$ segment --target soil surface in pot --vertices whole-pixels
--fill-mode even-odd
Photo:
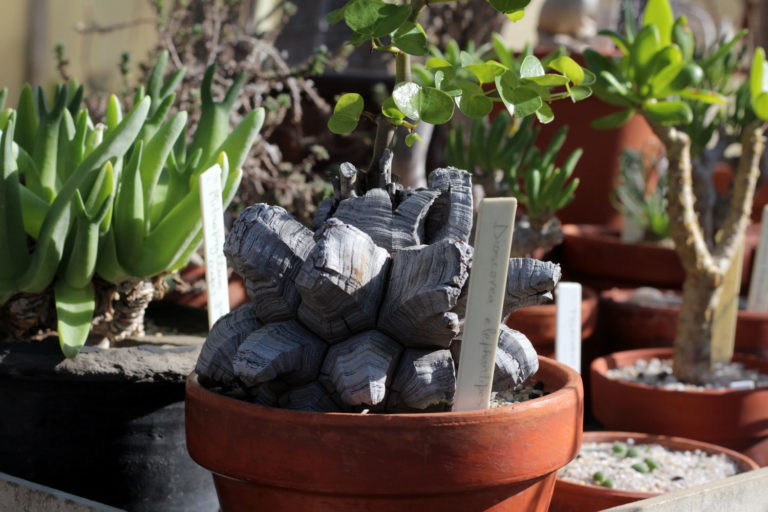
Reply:
[[[746,368],[742,363],[734,362],[727,364],[715,364],[708,381],[703,385],[695,385],[679,381],[673,374],[673,365],[671,359],[650,358],[652,359],[638,359],[631,365],[621,366],[607,370],[606,376],[613,379],[619,379],[663,388],[671,390],[692,391],[710,389],[754,389],[760,387],[768,387],[768,375],[757,370]]]
[[[740,472],[738,464],[724,454],[711,454],[699,449],[689,450],[669,449],[661,444],[636,442],[634,438],[630,437],[617,442],[598,442],[584,443],[578,456],[558,473],[558,478],[580,484],[644,492],[668,492],[730,477]]]

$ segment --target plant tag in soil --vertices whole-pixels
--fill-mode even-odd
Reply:
[[[556,327],[555,356],[557,361],[567,365],[576,371],[580,373],[581,365],[581,312],[582,290],[581,284],[573,282],[560,282],[555,290],[556,304]]]
[[[206,276],[209,328],[213,326],[217,319],[228,313],[230,309],[226,260],[223,251],[225,240],[225,233],[222,203],[221,168],[216,164],[201,174],[199,178],[200,195],[204,241],[204,253],[206,268]]]
[[[458,411],[488,408],[490,399],[498,340],[507,276],[517,201],[513,198],[492,198],[483,200],[480,204],[474,245],[475,249],[469,282],[467,305],[453,410]]]
[[[738,313],[739,292],[741,285],[741,279],[744,249],[744,236],[742,236],[728,271],[725,274],[723,287],[719,302],[714,311],[712,326],[711,354],[710,359],[712,363],[729,363],[734,353],[735,336]]]
[[[760,239],[753,266],[747,305],[747,309],[751,311],[768,312],[768,204],[763,207]]]

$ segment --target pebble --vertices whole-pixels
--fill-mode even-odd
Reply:
[[[550,392],[544,390],[544,384],[541,380],[534,383],[529,383],[517,389],[512,389],[499,392],[491,392],[490,407],[493,408],[508,405],[538,398],[550,394]]]
[[[639,359],[632,365],[619,367],[607,370],[606,375],[610,379],[624,380],[679,391],[698,391],[710,389],[753,389],[761,387],[768,387],[768,375],[746,368],[740,363],[716,364],[709,379],[704,385],[695,385],[681,382],[674,377],[672,369],[672,360],[663,360],[654,358],[649,360]]]
[[[712,455],[700,450],[688,451],[670,450],[658,444],[636,444],[630,437],[623,442],[584,443],[578,456],[558,472],[558,478],[585,485],[609,487],[622,490],[659,493],[668,492],[726,478],[740,472],[738,465],[723,454]],[[623,449],[617,449],[623,445]]]

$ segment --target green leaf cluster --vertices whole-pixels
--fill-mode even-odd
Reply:
[[[566,139],[568,127],[563,127],[557,132],[543,153],[534,145],[541,128],[533,126],[532,119],[524,120],[516,129],[514,121],[507,116],[498,115],[490,125],[485,120],[477,119],[473,120],[467,137],[461,124],[450,131],[446,151],[446,164],[465,169],[482,172],[487,175],[501,170],[511,194],[525,207],[531,222],[540,225],[546,224],[556,213],[572,201],[579,182],[572,174],[583,152],[580,148],[572,152],[561,167],[556,165],[559,153]]]
[[[493,46],[497,55],[484,56],[490,46],[473,46],[461,51],[455,41],[448,45],[445,54],[428,45],[423,28],[415,22],[411,4],[394,4],[378,0],[350,0],[341,8],[329,14],[326,18],[330,23],[344,21],[352,31],[350,41],[353,45],[370,44],[373,50],[388,51],[400,56],[426,57],[423,67],[414,66],[414,77],[400,77],[391,95],[382,105],[381,112],[393,125],[407,127],[412,134],[417,123],[443,124],[451,121],[457,107],[464,115],[477,119],[488,115],[497,103],[502,103],[511,115],[521,118],[534,114],[544,124],[555,118],[549,105],[553,101],[566,98],[576,102],[591,95],[590,85],[595,81],[594,75],[565,54],[543,61],[529,53],[517,60],[495,34]],[[347,93],[340,98],[328,125],[332,132],[340,134],[353,132],[361,116],[375,118],[375,114],[364,115],[361,96]],[[519,16],[530,0],[488,0],[496,9],[512,17]]]
[[[263,108],[252,111],[231,131],[228,118],[243,80],[239,77],[220,103],[213,100],[211,93],[213,67],[206,74],[201,90],[202,110],[196,131],[188,144],[186,111],[169,115],[184,69],[163,80],[168,55],[163,53],[153,70],[146,86],[138,89],[131,110],[126,113],[116,95],[109,99],[104,121],[96,123],[82,103],[82,85],[68,84],[58,85],[50,106],[42,88],[23,87],[16,109],[3,109],[0,118],[0,171],[0,305],[19,292],[38,293],[53,287],[61,347],[66,357],[73,357],[86,341],[95,304],[92,280],[96,275],[111,283],[148,278],[183,267],[202,240],[198,174],[217,163],[221,166],[224,203],[229,204],[240,182],[242,163],[254,142],[264,118]]]
[[[615,208],[626,218],[643,231],[643,240],[656,242],[669,238],[670,234],[670,227],[669,216],[667,212],[667,180],[666,173],[659,171],[659,166],[653,166],[655,177],[646,166],[641,152],[625,149],[620,158],[620,182],[613,192],[611,200]]]

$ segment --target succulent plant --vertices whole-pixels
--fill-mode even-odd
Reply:
[[[473,251],[468,242],[473,221],[470,173],[453,168],[436,169],[428,177],[429,188],[404,191],[389,181],[355,194],[358,171],[349,163],[341,168],[336,196],[318,210],[314,234],[279,207],[260,204],[247,208],[234,224],[224,248],[232,267],[243,276],[252,301],[222,318],[213,326],[195,369],[202,379],[227,389],[244,391],[253,401],[265,405],[314,410],[369,410],[378,411],[439,410],[450,406],[455,388],[457,347],[460,342],[466,292]],[[516,308],[548,301],[561,273],[557,265],[526,258],[510,259],[504,315]],[[524,335],[500,324],[493,389],[508,389],[520,384],[538,369],[537,353]]]
[[[57,328],[63,354],[73,358],[92,331],[114,342],[143,329],[143,310],[155,294],[154,281],[162,281],[163,274],[182,267],[202,240],[199,192],[197,182],[199,174],[217,162],[221,167],[225,204],[232,199],[242,173],[240,168],[257,135],[265,113],[260,108],[251,112],[230,134],[228,112],[240,87],[234,85],[220,104],[210,96],[210,77],[201,90],[202,116],[189,146],[186,133],[187,113],[182,111],[166,118],[175,97],[173,91],[184,73],[181,69],[163,81],[167,53],[159,59],[146,87],[137,91],[132,109],[123,117],[123,107],[115,95],[110,98],[104,121],[96,124],[82,104],[82,87],[58,85],[50,108],[42,88],[23,87],[16,110],[6,108],[1,114],[0,167],[3,179],[0,183],[0,310],[11,335],[23,339],[38,329]]]

